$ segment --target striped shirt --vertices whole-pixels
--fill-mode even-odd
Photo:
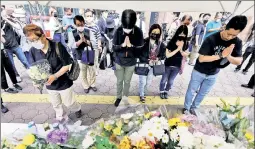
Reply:
[[[95,24],[96,25],[92,26],[85,25],[85,29],[86,28],[90,30],[90,40],[94,49],[98,49],[98,41],[101,40],[101,35],[99,27]]]

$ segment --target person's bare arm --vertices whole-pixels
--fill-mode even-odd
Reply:
[[[199,61],[200,63],[207,62],[212,62],[220,59],[220,56],[218,55],[207,56],[205,55],[199,55]]]
[[[178,48],[171,52],[169,52],[169,51],[166,47],[166,57],[168,58],[174,56],[177,52],[181,50],[181,48],[179,46]]]
[[[234,57],[230,55],[228,56],[227,57],[228,61],[232,64],[236,65],[240,65],[242,62],[243,58],[241,57]]]
[[[208,32],[212,32],[221,30],[221,28],[216,28],[212,29],[209,29]]]
[[[20,28],[20,24],[19,26],[16,22],[13,22],[6,18],[3,18],[3,20],[4,20],[8,23],[13,27],[16,29],[19,29]]]
[[[57,73],[53,74],[58,78],[64,74],[68,71],[69,71],[69,69],[70,65],[66,65],[68,66],[63,66]]]

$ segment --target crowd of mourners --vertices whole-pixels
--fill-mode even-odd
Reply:
[[[167,31],[168,36],[166,41],[162,41],[163,32],[160,24],[152,24],[147,32],[141,12],[136,12],[131,9],[123,10],[119,23],[107,10],[103,11],[100,19],[95,23],[95,12],[91,9],[87,9],[80,15],[74,16],[71,8],[65,8],[65,14],[60,23],[56,9],[50,8],[48,26],[41,27],[35,23],[26,23],[26,18],[15,14],[14,12],[6,10],[5,6],[1,6],[1,86],[4,91],[10,93],[18,93],[22,88],[19,84],[22,80],[13,60],[14,54],[28,70],[32,64],[36,62],[44,59],[48,60],[52,70],[51,74],[48,79],[46,86],[50,101],[56,113],[56,119],[60,121],[66,121],[68,118],[62,105],[64,105],[74,112],[77,118],[82,117],[81,105],[76,101],[73,86],[73,81],[67,73],[74,69],[71,67],[79,67],[80,72],[77,72],[81,78],[81,83],[86,94],[92,91],[96,92],[98,89],[96,85],[97,74],[99,69],[111,68],[114,72],[117,79],[117,87],[115,106],[118,107],[122,99],[129,96],[130,84],[134,73],[139,75],[139,94],[141,103],[145,103],[148,89],[154,76],[162,76],[159,86],[159,95],[161,99],[168,99],[170,90],[172,89],[176,75],[184,73],[184,66],[186,62],[194,67],[185,97],[183,113],[188,113],[195,114],[195,109],[199,108],[200,104],[213,87],[217,79],[220,70],[226,67],[231,63],[237,66],[235,72],[240,70],[244,62],[251,53],[252,55],[247,65],[242,71],[245,75],[254,62],[254,26],[252,29],[247,41],[244,45],[246,48],[244,55],[242,52],[243,43],[237,36],[247,26],[247,17],[240,15],[233,16],[226,24],[222,24],[222,13],[216,13],[215,17],[210,21],[211,14],[205,13],[201,13],[198,20],[193,21],[191,15],[185,15],[180,19],[176,16]],[[254,88],[254,74],[249,83],[241,86],[248,88]],[[13,84],[13,88],[9,87],[6,78],[5,71],[8,74]],[[106,54],[110,54],[110,62],[107,66],[106,59]],[[2,112],[5,113],[9,110],[1,104]],[[192,30],[190,27],[192,22]]]

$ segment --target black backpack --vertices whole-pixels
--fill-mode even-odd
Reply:
[[[80,69],[79,64],[77,60],[72,59],[73,63],[72,61],[72,66],[70,70],[67,74],[70,80],[74,81],[78,79],[80,73]],[[61,55],[60,57],[59,47],[59,43],[56,43],[56,52],[59,58],[62,60]]]

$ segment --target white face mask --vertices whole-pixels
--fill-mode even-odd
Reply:
[[[123,31],[128,34],[133,30],[131,29],[127,29],[123,28]]]
[[[84,31],[84,27],[77,27],[77,29],[79,32],[83,32]]]
[[[222,19],[217,19],[216,22],[220,22],[221,20]]]
[[[44,46],[44,44],[42,44],[41,40],[37,40],[39,41],[31,42],[32,47],[36,48],[37,49],[42,49]]]

